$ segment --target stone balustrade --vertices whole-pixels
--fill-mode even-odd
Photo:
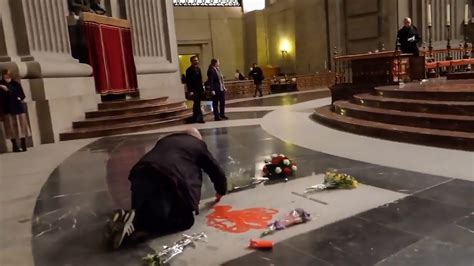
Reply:
[[[296,78],[296,82],[298,91],[303,91],[310,90],[318,88],[327,88],[335,84],[335,77],[334,73],[328,72],[327,73],[323,73],[300,75],[290,76],[286,77],[291,81],[291,79]],[[227,99],[233,99],[253,97],[255,90],[255,86],[253,80],[244,80],[242,81],[226,81],[225,83],[227,90]],[[270,85],[276,82],[271,79],[266,79],[263,84],[262,88],[264,96],[270,94]],[[279,80],[278,76],[275,80]]]

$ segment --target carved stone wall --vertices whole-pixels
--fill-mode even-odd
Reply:
[[[67,29],[67,18],[68,12],[66,0],[12,0],[8,1],[0,1],[1,19],[0,49],[2,53],[0,68],[9,68],[20,81],[27,95],[26,99],[33,136],[29,141],[32,145],[57,141],[59,133],[70,128],[72,120],[83,118],[84,112],[93,109],[96,105],[98,98],[95,94],[91,67],[80,63],[72,57]]]

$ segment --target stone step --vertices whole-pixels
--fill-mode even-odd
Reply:
[[[137,107],[145,105],[147,106],[152,105],[156,105],[164,103],[168,100],[168,97],[161,97],[157,98],[153,98],[147,99],[136,98],[125,100],[112,101],[108,102],[99,103],[98,105],[98,109],[101,110],[114,110],[118,109],[127,108]]]
[[[470,71],[468,72],[458,72],[448,73],[446,76],[448,80],[459,80],[468,79],[472,79],[473,84],[474,82],[474,71]]]
[[[367,93],[365,94],[354,95],[353,103],[354,102],[361,105],[378,108],[398,110],[403,111],[420,112],[444,114],[465,115],[474,115],[474,102],[448,101],[425,100],[419,99],[414,99],[392,98],[373,95]]]
[[[403,87],[395,86],[375,87],[375,95],[392,98],[415,99],[429,100],[448,101],[474,101],[474,83],[472,83],[465,81],[451,81],[447,83],[432,84],[428,83],[424,84],[416,83],[405,84]]]
[[[81,128],[101,126],[112,125],[117,125],[126,123],[137,122],[144,122],[152,120],[164,119],[178,115],[183,114],[189,112],[185,105],[182,105],[177,107],[168,109],[150,112],[136,113],[130,113],[122,115],[110,116],[88,119],[80,121],[73,122],[73,129]]]
[[[352,103],[345,101],[338,101],[334,103],[334,112],[346,116],[383,123],[409,126],[425,128],[471,132],[474,132],[474,116],[464,115],[438,114],[403,111],[370,107]]]
[[[332,106],[325,106],[317,108],[313,116],[315,120],[325,125],[338,129],[349,132],[378,138],[411,143],[461,150],[474,151],[474,134],[469,132],[464,132],[424,128],[409,126],[391,124],[365,120],[338,114],[332,111]]]
[[[192,111],[188,110],[186,113],[170,117],[166,120],[161,119],[148,121],[144,122],[138,122],[126,123],[117,125],[103,126],[75,129],[71,132],[65,133],[60,134],[60,140],[63,141],[77,139],[91,138],[107,136],[122,134],[132,133],[177,125],[184,124],[192,115]]]
[[[97,118],[115,116],[119,116],[123,115],[132,114],[144,113],[162,111],[171,109],[176,108],[182,106],[186,106],[184,101],[169,103],[165,102],[151,103],[145,103],[141,105],[132,106],[113,109],[102,110],[96,111],[86,112],[85,117],[88,118]]]

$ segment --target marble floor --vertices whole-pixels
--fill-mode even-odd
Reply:
[[[234,209],[265,208],[277,210],[274,220],[295,207],[305,208],[313,217],[310,222],[286,229],[268,237],[275,245],[272,251],[254,251],[247,248],[249,238],[258,238],[262,230],[251,230],[238,234],[226,232],[208,226],[207,217],[214,211],[208,205],[214,194],[212,185],[206,177],[202,190],[201,214],[196,217],[196,224],[186,233],[205,232],[209,238],[207,243],[198,243],[196,248],[187,250],[173,261],[173,265],[474,265],[474,158],[472,153],[431,148],[363,137],[339,132],[312,124],[309,115],[314,108],[327,102],[327,92],[314,91],[229,103],[228,115],[232,120],[195,125],[200,130],[211,152],[222,165],[229,179],[229,188],[247,184],[252,177],[260,176],[264,157],[274,153],[283,153],[299,164],[298,174],[287,182],[272,182],[230,194],[219,204],[229,206]],[[133,164],[165,134],[184,129],[187,125],[142,133],[40,146],[25,154],[2,154],[1,203],[2,210],[1,225],[0,265],[142,265],[141,257],[175,241],[180,238],[180,234],[168,235],[141,243],[126,245],[123,249],[111,252],[104,247],[102,237],[103,226],[112,209],[130,207],[128,173]],[[324,171],[333,168],[353,175],[363,184],[357,189],[318,192],[307,198],[299,196],[305,188],[321,182]],[[437,157],[429,157],[435,151]]]

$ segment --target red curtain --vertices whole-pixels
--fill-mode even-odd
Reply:
[[[115,94],[122,94],[136,92],[138,87],[137,82],[136,70],[133,56],[131,30],[127,28],[90,21],[84,21],[83,25],[88,45],[89,63],[93,68],[96,90],[100,95]]]

